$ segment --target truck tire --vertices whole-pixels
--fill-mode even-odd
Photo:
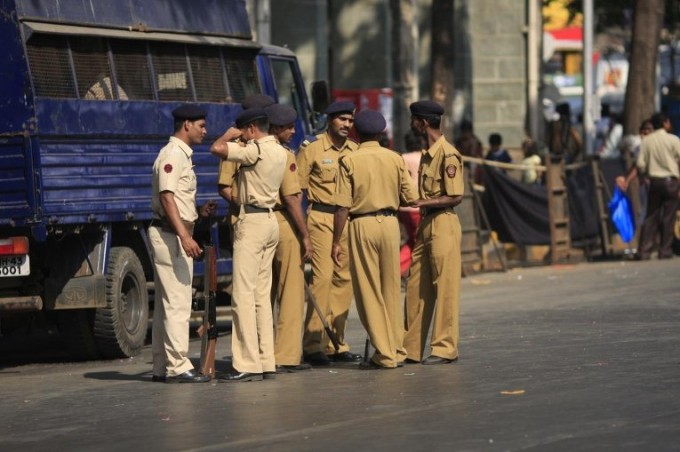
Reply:
[[[96,309],[93,332],[97,347],[102,357],[107,358],[118,358],[131,357],[139,354],[146,338],[148,326],[148,293],[146,287],[146,281],[142,265],[135,253],[132,249],[125,247],[112,247],[108,264],[107,281],[106,307]]]

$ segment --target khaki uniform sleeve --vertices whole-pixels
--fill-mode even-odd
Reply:
[[[280,189],[280,196],[288,196],[297,194],[301,192],[297,171],[297,166],[295,157],[292,153],[287,151],[287,161],[282,183]]]
[[[226,186],[233,186],[234,182],[238,169],[238,165],[236,162],[224,160],[221,160],[219,170],[218,184]]]
[[[245,146],[241,146],[239,143],[227,143],[228,149],[228,155],[227,160],[230,161],[248,165],[253,165],[259,160],[261,151],[258,145],[254,143],[249,143]]]
[[[185,154],[177,149],[176,151],[167,153],[162,160],[159,161],[158,171],[159,171],[158,177],[159,183],[158,187],[159,192],[169,191],[175,193],[177,190],[178,184],[187,163],[187,158]]]
[[[309,184],[309,180],[311,169],[311,165],[313,161],[310,154],[312,153],[308,146],[304,146],[299,149],[297,156],[297,174],[300,188],[304,190],[308,189]]]
[[[350,159],[346,158],[340,159],[339,171],[334,199],[336,206],[351,208],[353,201],[351,179],[353,172],[353,164]]]
[[[447,153],[443,161],[444,194],[450,196],[460,196],[464,194],[464,179],[462,157],[456,152],[452,153]]]
[[[402,157],[399,157],[399,166],[400,188],[400,199],[402,204],[408,204],[417,200],[418,198],[418,191],[415,185],[404,160]]]

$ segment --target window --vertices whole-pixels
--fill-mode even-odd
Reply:
[[[84,36],[47,35],[35,33],[27,43],[28,57],[36,96],[61,98],[78,98],[86,100],[150,100],[192,102],[241,102],[246,96],[261,92],[255,60],[256,52],[233,47],[225,48],[208,45],[188,45],[172,42],[145,41]]]
[[[233,48],[226,48],[222,50],[224,59],[232,102],[241,102],[249,95],[261,92],[259,85],[255,64],[255,55],[251,52]]]
[[[33,35],[27,44],[27,52],[36,96],[63,98],[73,98],[77,97],[70,64],[67,38],[58,36]]]
[[[147,56],[147,47],[145,43],[141,41],[121,40],[110,40],[117,82],[119,86],[119,93],[124,92],[126,97],[120,96],[121,99],[137,100],[153,100],[153,90]]]
[[[153,66],[156,79],[156,86],[158,94],[158,99],[162,101],[192,101],[194,100],[189,78],[188,68],[184,45],[172,43],[155,43],[151,45]]]
[[[225,102],[227,98],[224,75],[221,62],[219,48],[206,46],[188,46],[190,56],[191,68],[197,100],[201,102]]]

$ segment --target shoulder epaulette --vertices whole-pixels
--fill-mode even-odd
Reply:
[[[300,147],[306,147],[319,139],[319,136],[309,136],[302,142]]]

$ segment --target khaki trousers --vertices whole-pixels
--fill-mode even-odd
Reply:
[[[419,361],[423,359],[423,353],[430,324],[432,321],[431,347],[432,355],[448,359],[458,358],[459,320],[459,299],[461,275],[461,227],[457,215],[451,210],[423,217],[418,229],[415,244],[412,254],[412,263],[407,280],[405,309],[406,315],[406,330],[404,338],[404,346],[410,359]]]
[[[276,302],[278,298],[278,316],[275,327],[275,360],[277,365],[299,365],[302,354],[303,325],[305,302],[304,277],[304,269],[302,259],[302,245],[299,238],[287,217],[287,213],[277,211],[276,216],[278,220],[280,238],[273,260],[272,309],[276,309]]]
[[[176,234],[164,231],[159,227],[152,226],[147,231],[152,250],[155,273],[154,284],[155,289],[152,330],[153,375],[174,377],[194,368],[187,355],[189,346],[189,322],[191,313],[192,295],[193,259],[185,254]]]
[[[368,333],[375,350],[372,360],[380,366],[393,368],[407,357],[403,345],[403,316],[401,308],[400,245],[400,234],[397,216],[368,216],[351,220],[349,224],[349,244],[351,259],[351,274],[357,308],[361,321]]]
[[[340,348],[337,352],[346,352],[350,349],[344,340],[345,327],[352,299],[352,289],[349,268],[348,239],[347,227],[341,235],[341,244],[342,248],[341,257],[342,263],[339,267],[334,264],[331,255],[333,236],[333,214],[311,210],[308,216],[308,227],[314,250],[312,261],[312,275],[311,290],[317,301],[321,310],[326,313],[326,319],[340,342]],[[322,323],[310,302],[307,309],[304,338],[304,352],[308,354],[318,352],[323,352],[327,354],[334,354],[335,350],[324,330]]]
[[[253,373],[274,372],[275,368],[272,312],[270,299],[272,276],[272,261],[279,237],[278,221],[273,213],[243,214],[234,226],[235,235],[233,261],[232,324],[232,341],[233,367],[236,371]]]

